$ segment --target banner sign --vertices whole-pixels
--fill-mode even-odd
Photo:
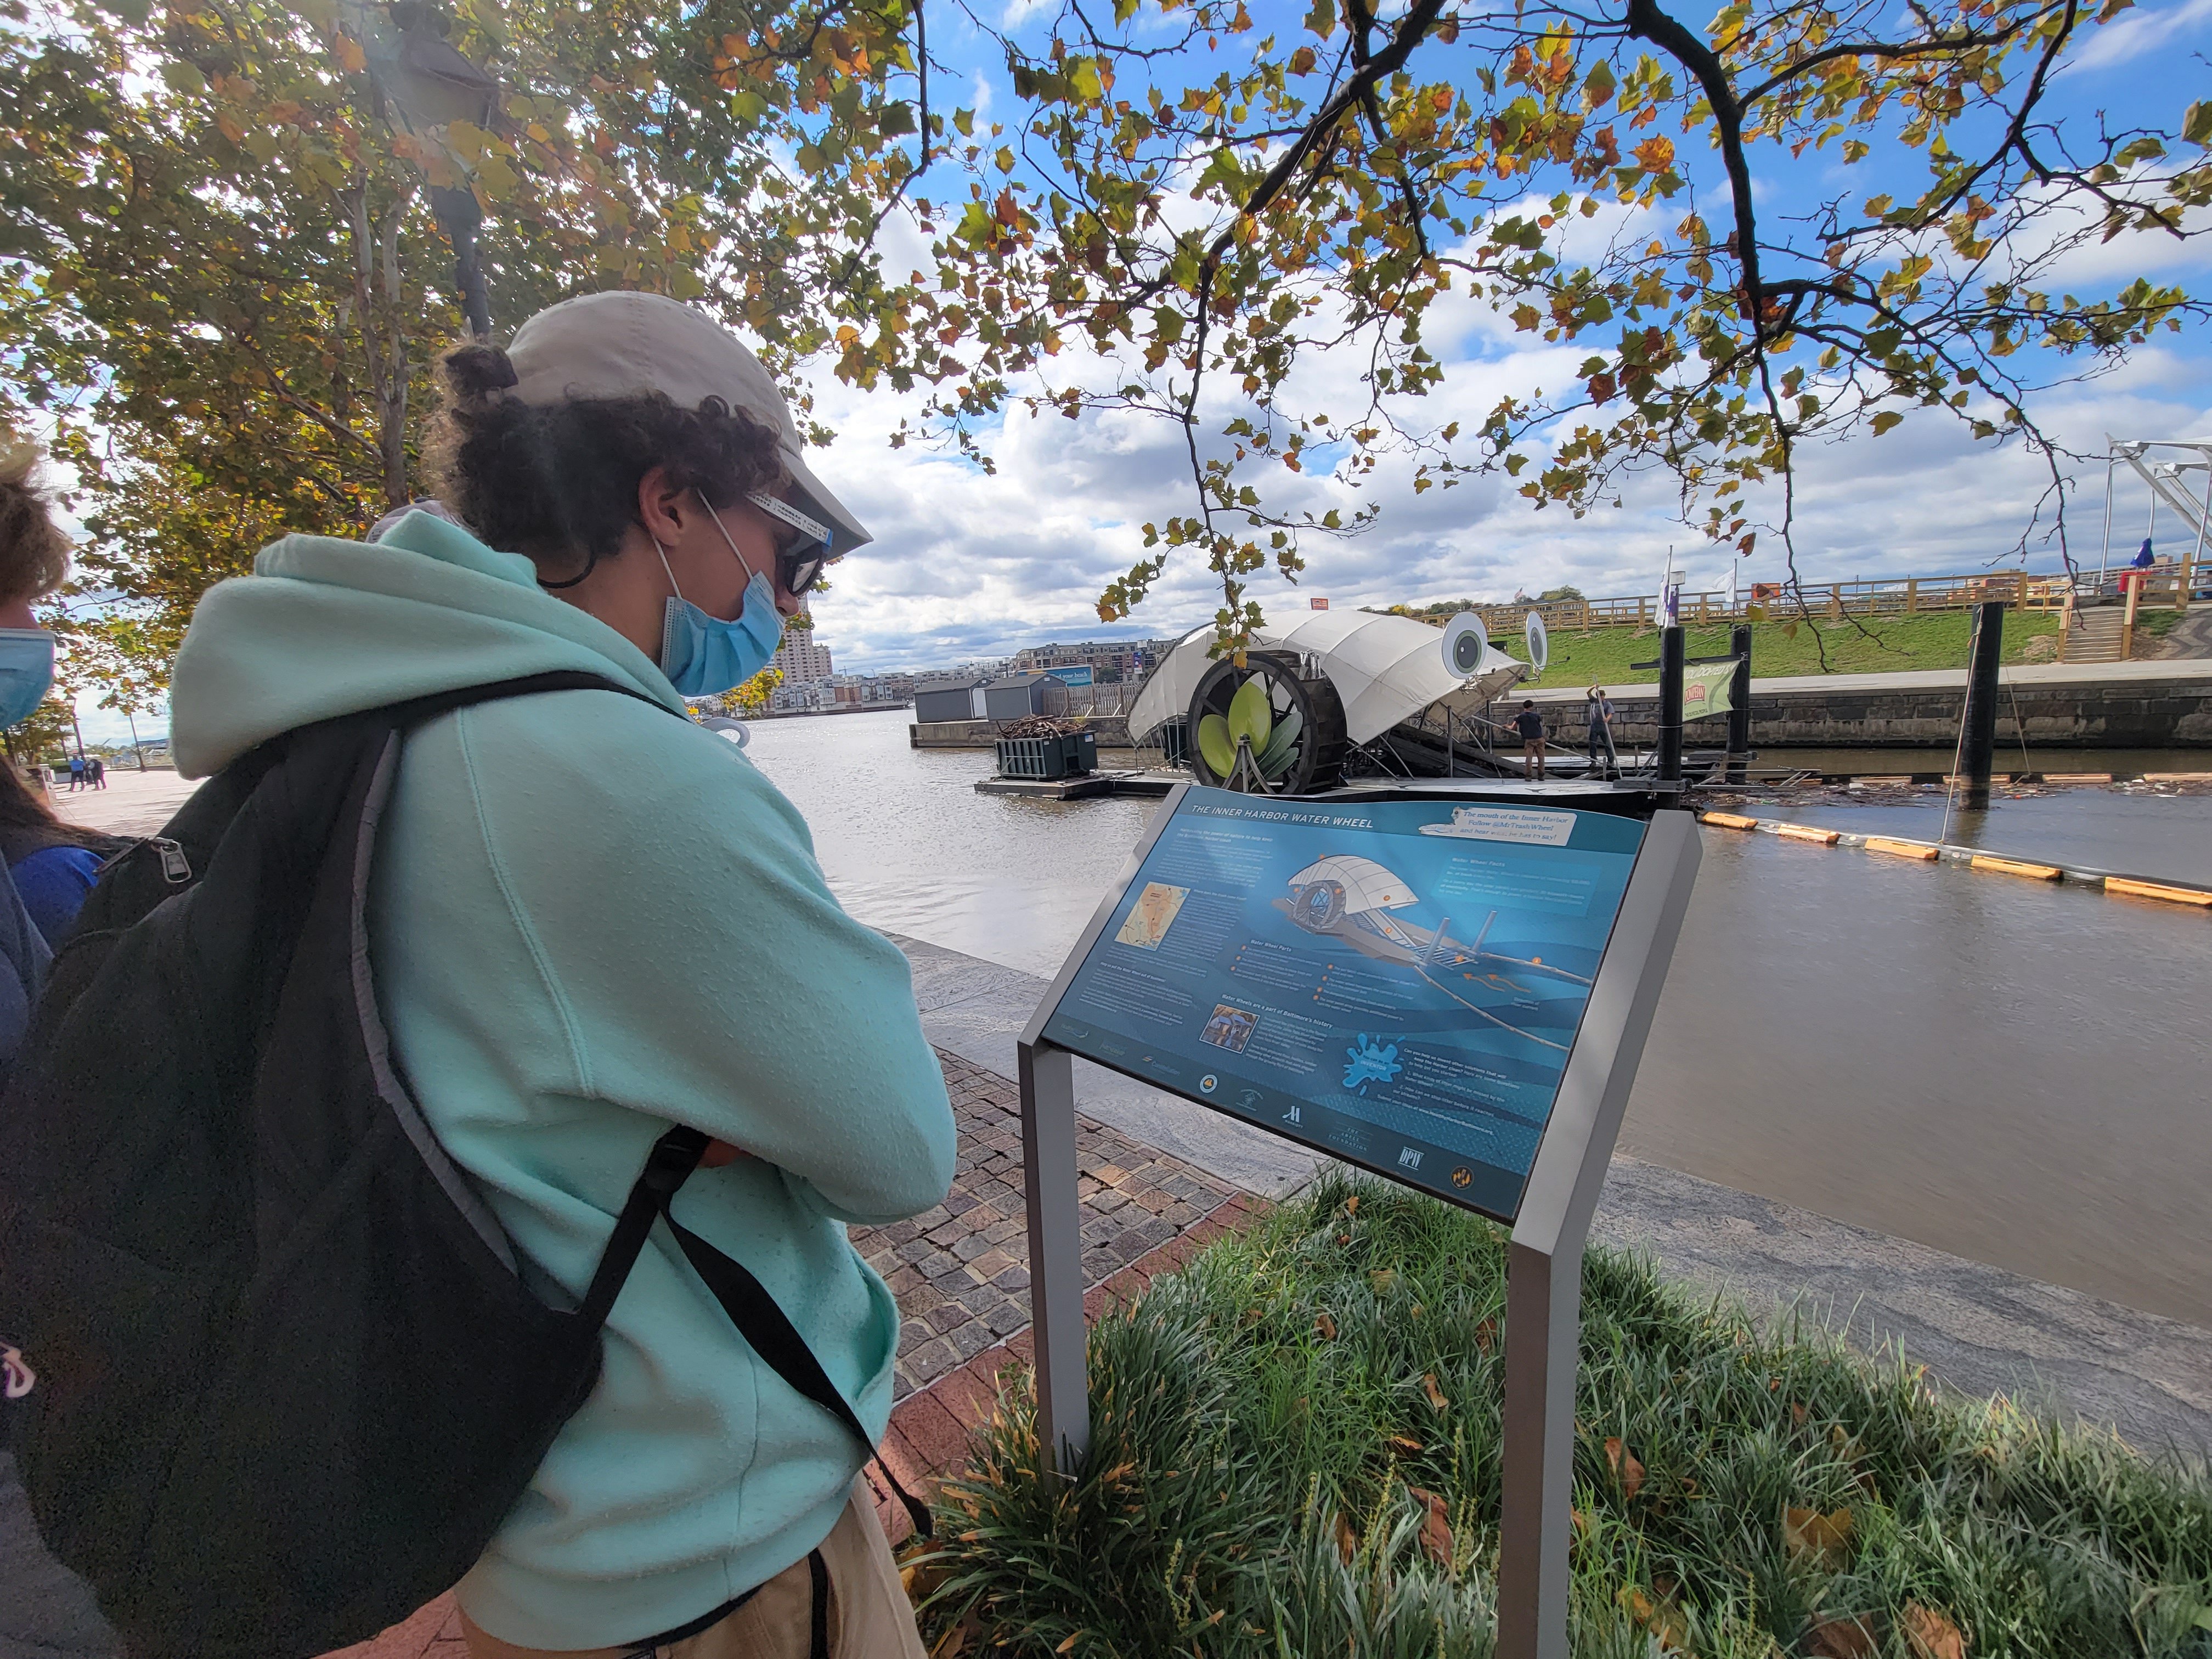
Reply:
[[[1194,787],[1182,797],[1042,1025],[1044,1041],[1323,1152],[1508,1222],[1515,1216],[1647,827],[1639,818],[1550,807],[1425,801],[1281,802]]]
[[[1741,659],[1732,659],[1726,661],[1687,666],[1684,672],[1683,718],[1686,720],[1723,715],[1733,711],[1733,678]]]

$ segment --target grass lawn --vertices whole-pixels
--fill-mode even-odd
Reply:
[[[933,1655],[1461,1659],[1492,1652],[1504,1289],[1503,1233],[1482,1221],[1376,1181],[1331,1177],[1094,1327],[1090,1341],[1095,1443],[1076,1481],[1039,1475],[1025,1378],[1010,1388],[969,1477],[946,1488],[936,1547],[915,1565]],[[1914,1366],[1862,1358],[1818,1328],[1766,1333],[1738,1306],[1672,1289],[1638,1260],[1595,1251],[1587,1262],[1577,1427],[1573,1650],[1577,1659],[1778,1659],[2212,1657],[2212,1481],[2142,1459],[2112,1437],[2059,1428],[2007,1405],[1938,1395]]]
[[[1870,619],[1864,635],[1851,622],[1818,621],[1818,647],[1814,626],[1799,620],[1793,636],[1786,619],[1753,623],[1753,673],[1759,678],[1822,673],[1820,647],[1826,647],[1829,672],[1858,673],[1966,667],[1972,616],[1961,611]],[[1547,672],[1525,684],[1545,687],[1656,683],[1657,669],[1631,670],[1631,663],[1656,661],[1660,642],[1656,629],[1607,626],[1581,635],[1561,629],[1551,634]],[[2058,633],[2056,614],[2014,611],[2005,615],[2002,661],[2019,663],[2031,638]],[[1686,628],[1686,653],[1690,657],[1723,655],[1729,648],[1730,624],[1717,623]],[[1520,641],[1509,635],[1498,642],[1518,655]],[[2154,614],[2178,618],[2172,611]]]

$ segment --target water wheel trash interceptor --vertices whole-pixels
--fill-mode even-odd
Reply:
[[[1200,784],[1254,793],[1302,794],[1337,786],[1348,743],[1344,711],[1335,688],[1325,674],[1304,672],[1297,653],[1255,650],[1241,669],[1231,661],[1218,661],[1203,675],[1193,694],[1188,714],[1190,772]]]

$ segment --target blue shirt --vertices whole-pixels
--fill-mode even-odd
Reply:
[[[97,854],[79,846],[64,844],[41,848],[10,866],[16,889],[29,915],[51,947],[57,945],[71,927],[82,903],[95,882],[103,860]]]

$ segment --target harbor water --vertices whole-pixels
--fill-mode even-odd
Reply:
[[[1629,1108],[1622,1147],[1644,1159],[2005,1268],[2209,1328],[2212,1318],[2212,918],[2199,911],[1759,836],[1709,830],[1696,894]],[[750,755],[808,817],[825,874],[848,908],[869,924],[1044,976],[1054,974],[1158,804],[1115,799],[1066,804],[976,794],[988,751],[909,750],[903,710],[875,714],[757,723]],[[1952,821],[1953,841],[2179,880],[2212,881],[2212,799],[2086,790],[1997,803],[1984,819]],[[1788,809],[1798,820],[1912,837],[1932,836],[1943,812],[1941,791],[1883,805],[1831,802]]]

